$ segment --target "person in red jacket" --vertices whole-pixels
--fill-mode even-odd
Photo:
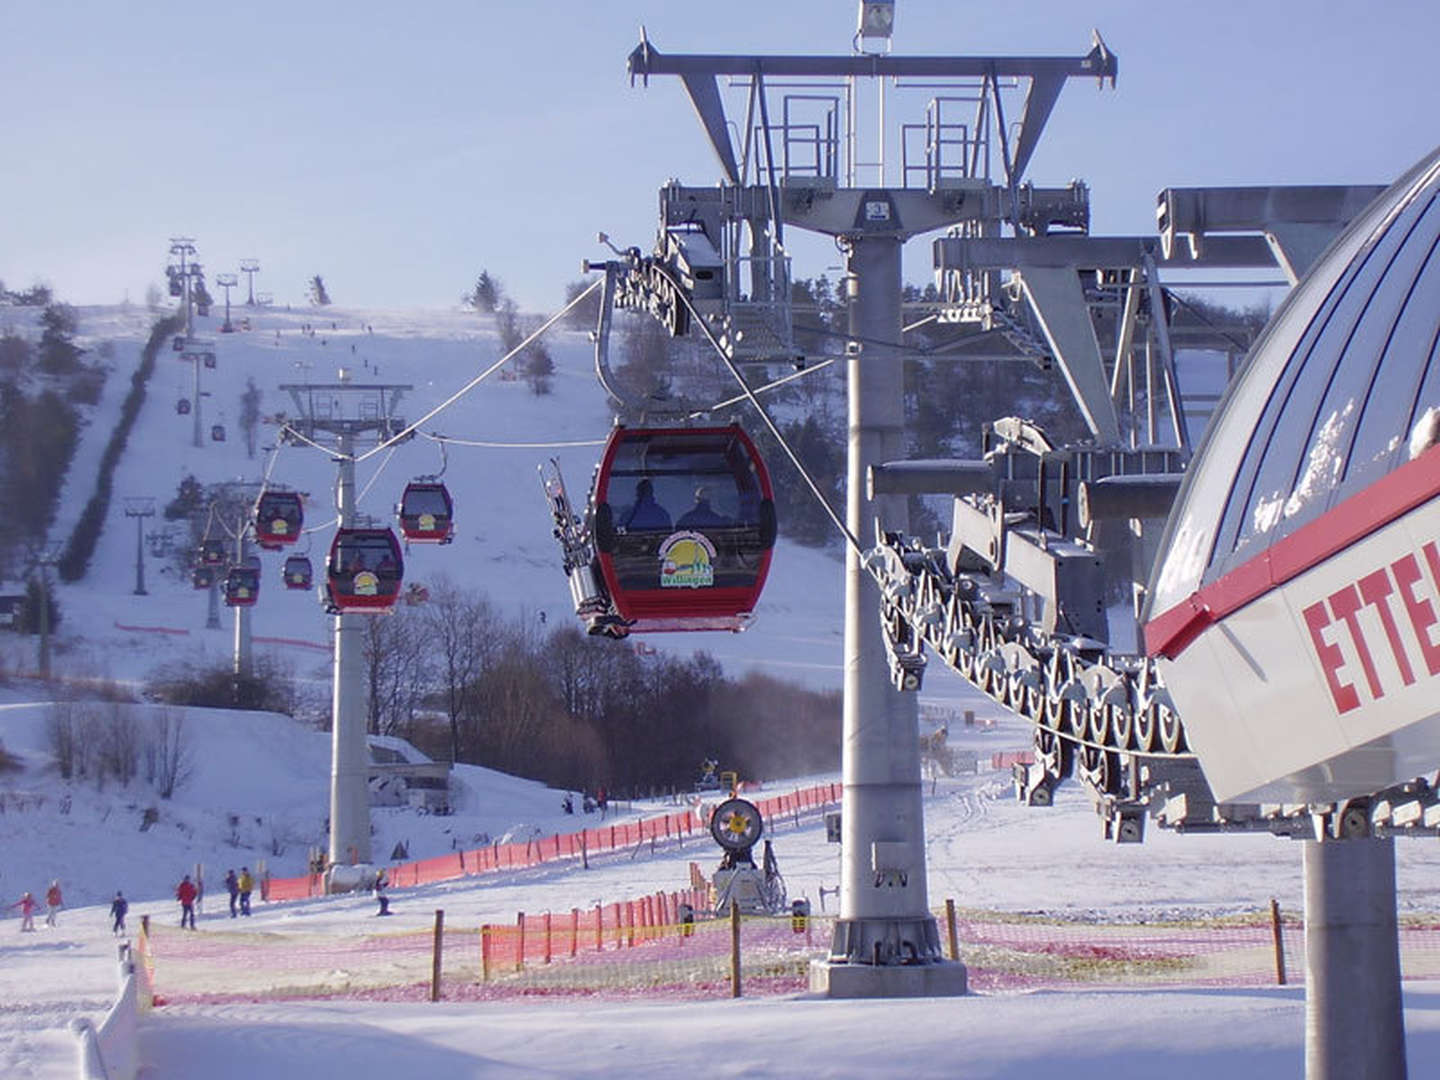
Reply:
[[[20,930],[23,932],[35,930],[33,918],[37,905],[31,893],[26,891],[20,900],[9,906],[13,908],[20,908],[22,920]]]
[[[182,929],[187,926],[193,931],[195,927],[194,905],[197,895],[197,887],[192,883],[189,875],[185,875],[181,883],[177,886],[175,895],[182,907],[181,924]]]
[[[53,928],[57,926],[57,915],[63,904],[62,894],[58,880],[52,880],[46,894],[46,905],[47,909],[46,920],[46,925]]]

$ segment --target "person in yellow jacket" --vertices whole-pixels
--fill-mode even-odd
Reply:
[[[250,899],[254,886],[254,879],[247,867],[243,867],[237,879],[239,891],[240,911],[241,916],[248,916],[252,913]]]

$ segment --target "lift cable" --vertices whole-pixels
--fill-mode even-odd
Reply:
[[[755,394],[764,393],[820,371],[836,362],[840,358],[831,356],[820,362],[760,386],[752,388]],[[746,394],[742,393],[685,415],[687,419],[696,419],[747,400]]]
[[[355,501],[357,505],[366,495],[383,473],[393,458],[397,447],[392,446],[389,453],[377,468],[361,490],[355,495]]]
[[[591,284],[512,349],[440,404],[396,434],[355,458],[357,463],[415,434],[421,426],[458,401],[492,374],[538,339],[552,326],[577,306],[604,283],[598,280]]]
[[[422,437],[442,444],[495,449],[556,449],[578,447],[601,446],[605,444],[606,439],[541,442],[505,442],[463,439],[442,435],[436,432],[417,432]]]
[[[666,268],[657,262],[653,266],[675,289],[676,293],[689,311],[695,325],[699,326],[710,344],[742,389],[743,396],[758,413],[824,511],[858,556],[863,559],[865,552],[859,541],[836,513],[762,404],[734,362],[721,345],[685,290]]]

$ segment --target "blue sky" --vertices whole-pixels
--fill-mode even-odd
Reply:
[[[354,306],[451,306],[486,267],[528,311],[553,310],[584,256],[597,257],[596,230],[647,248],[653,238],[657,189],[671,176],[692,184],[713,183],[719,173],[677,79],[630,88],[624,63],[643,23],[656,46],[667,52],[847,53],[855,23],[854,0],[729,0],[725,3],[587,0],[501,4],[484,0],[234,4],[54,2],[6,5],[0,91],[6,114],[0,169],[0,279],[13,289],[43,280],[76,304],[142,300],[148,283],[162,284],[168,236],[194,236],[208,272],[234,271],[244,256],[261,260],[256,289],[298,304],[309,275],[322,273],[336,303]],[[1095,232],[1153,232],[1155,193],[1168,184],[1387,182],[1440,141],[1434,72],[1440,8],[1433,0],[1207,0],[1026,0],[1013,6],[958,0],[898,0],[896,53],[1083,55],[1097,26],[1121,64],[1115,91],[1076,81],[1063,94],[1029,174],[1037,184],[1090,183]],[[928,249],[920,240],[906,250],[906,278],[928,281]],[[817,246],[795,266],[799,277],[822,273],[835,258]]]

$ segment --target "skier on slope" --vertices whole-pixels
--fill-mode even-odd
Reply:
[[[192,930],[196,930],[195,921],[194,906],[198,891],[188,874],[183,876],[182,882],[177,886],[175,895],[181,906],[181,929],[188,927]]]
[[[27,891],[22,896],[20,900],[10,905],[11,908],[20,908],[22,922],[20,932],[34,931],[34,915],[37,905],[31,893]]]
[[[63,905],[62,893],[57,879],[51,882],[46,894],[46,905],[47,909],[46,920],[46,925],[52,928],[56,927],[58,912]]]

